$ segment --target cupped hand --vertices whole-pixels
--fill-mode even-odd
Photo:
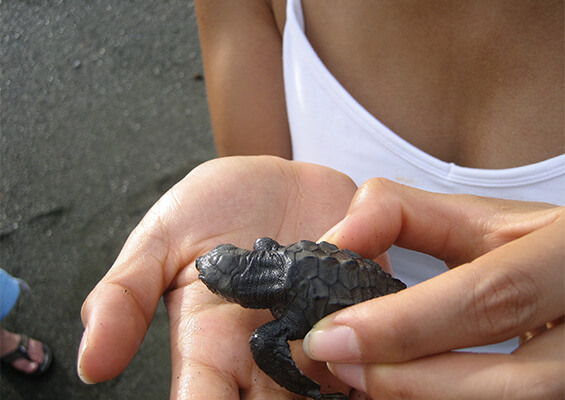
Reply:
[[[196,258],[220,243],[231,243],[238,246],[250,248],[257,237],[269,236],[284,244],[303,239],[315,240],[343,216],[356,189],[350,178],[327,168],[269,157],[235,157],[213,160],[197,168],[169,191],[154,205],[128,239],[112,268],[89,295],[83,306],[82,317],[85,328],[78,356],[78,372],[85,382],[99,382],[113,378],[125,369],[138,349],[150,324],[160,297],[164,294],[170,321],[172,372],[171,399],[201,399],[274,398],[287,399],[296,397],[275,384],[255,366],[249,348],[248,341],[252,331],[271,318],[269,311],[243,309],[238,305],[228,303],[209,292],[198,279],[194,263]],[[299,345],[295,357],[297,362],[308,374],[334,391],[348,391],[347,386],[333,378],[324,365],[305,358]]]
[[[399,293],[375,299],[337,312],[319,322],[307,336],[304,345],[306,353],[314,359],[328,362],[333,373],[343,381],[377,399],[399,398],[422,399],[479,399],[564,398],[564,327],[565,209],[545,204],[499,200],[461,195],[445,195],[425,192],[380,179],[373,179],[361,186],[355,196],[345,218],[325,235],[324,239],[358,252],[367,257],[374,257],[394,244],[429,254],[444,260],[451,269],[447,272]],[[521,335],[522,344],[511,354],[482,354],[452,350],[498,342]]]

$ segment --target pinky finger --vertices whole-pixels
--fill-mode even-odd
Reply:
[[[513,354],[483,354],[455,352],[441,354],[403,363],[382,365],[352,364],[329,364],[330,370],[340,379],[351,386],[369,394],[373,400],[390,399],[429,399],[434,398],[451,399],[563,399],[565,390],[564,375],[564,346],[562,338],[565,332],[562,324],[537,336],[521,347]]]

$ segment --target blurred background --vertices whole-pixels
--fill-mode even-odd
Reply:
[[[197,165],[215,156],[206,100],[194,8],[191,1],[54,0],[50,1],[0,0],[1,63],[0,188],[0,266],[13,275],[28,282],[33,291],[31,295],[23,294],[3,324],[4,329],[24,333],[46,342],[54,351],[55,363],[44,377],[32,378],[1,366],[1,400],[35,399],[168,399],[170,383],[170,358],[167,315],[161,304],[140,352],[126,371],[113,381],[90,386],[81,383],[75,372],[75,362],[82,329],[80,307],[86,296],[111,265],[127,236],[152,204],[170,187]]]

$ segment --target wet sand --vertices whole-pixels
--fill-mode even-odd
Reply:
[[[75,372],[76,355],[81,335],[80,307],[85,297],[111,265],[127,236],[152,204],[171,186],[198,164],[215,156],[208,114],[193,2],[172,1],[164,2],[68,1],[49,2],[0,1],[1,62],[0,189],[0,266],[29,283],[34,293],[21,296],[16,307],[3,322],[4,328],[38,338],[49,344],[56,356],[52,369],[43,377],[31,378],[2,366],[0,399],[168,399],[170,383],[170,359],[167,316],[164,307],[160,306],[140,352],[126,371],[113,381],[90,386],[81,383]]]

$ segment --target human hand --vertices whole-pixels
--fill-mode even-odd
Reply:
[[[356,187],[349,178],[331,169],[269,157],[239,157],[218,159],[198,167],[160,199],[131,234],[112,268],[90,294],[83,306],[82,315],[85,330],[79,351],[78,370],[83,381],[98,382],[113,378],[125,368],[138,349],[150,324],[159,300],[163,293],[170,319],[172,374],[171,398],[176,399],[263,398],[291,399],[296,397],[277,385],[257,368],[251,356],[248,341],[252,331],[272,318],[268,311],[246,310],[235,304],[228,303],[211,293],[199,280],[194,264],[195,259],[220,243],[231,243],[237,246],[250,248],[257,237],[270,236],[282,243],[290,243],[302,239],[316,239],[344,215]],[[311,361],[301,353],[301,346],[293,345],[294,357],[301,369],[331,391],[347,392],[349,388],[332,377],[323,364]]]
[[[394,244],[429,254],[446,261],[451,270],[404,291],[353,306],[328,316],[315,326],[304,341],[305,352],[314,359],[328,362],[333,373],[344,382],[368,394],[374,399],[400,398],[421,399],[475,399],[564,398],[564,327],[565,209],[544,204],[508,201],[460,195],[445,195],[426,192],[374,178],[358,189],[344,220],[322,238],[371,259]],[[519,335],[530,338],[511,354],[475,354],[451,350],[499,342]]]

